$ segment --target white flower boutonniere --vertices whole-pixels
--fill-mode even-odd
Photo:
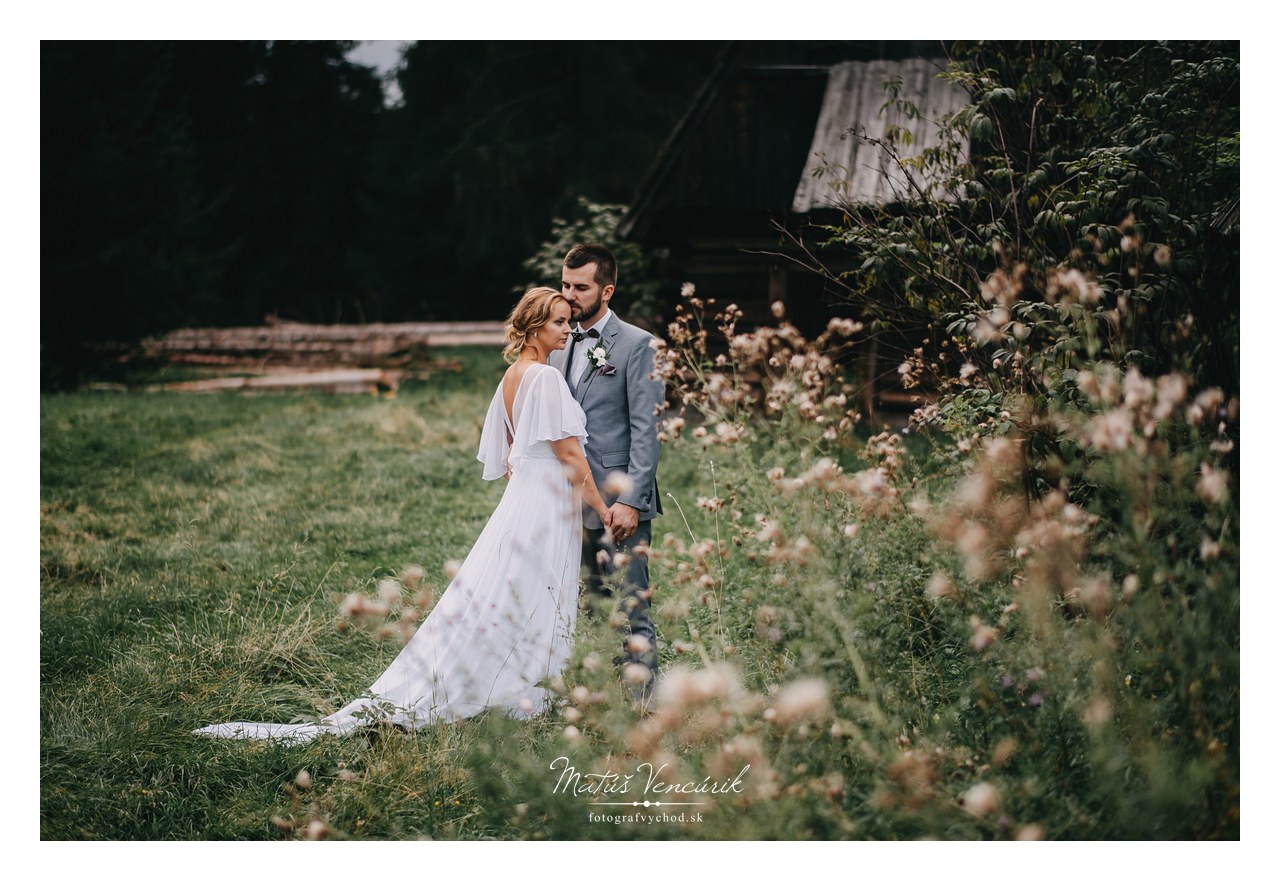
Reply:
[[[616,371],[616,367],[608,362],[608,352],[602,343],[598,343],[586,353],[590,363],[594,369],[598,369],[602,375],[613,375]]]

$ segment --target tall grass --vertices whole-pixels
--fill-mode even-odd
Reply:
[[[573,663],[559,682],[561,708],[527,723],[486,716],[409,735],[384,728],[298,747],[196,738],[189,731],[212,721],[315,719],[359,695],[395,655],[401,642],[346,623],[337,610],[349,592],[375,597],[379,581],[421,568],[438,596],[447,562],[465,555],[504,487],[480,481],[474,455],[485,407],[504,365],[489,353],[460,350],[466,368],[386,397],[70,394],[44,398],[41,416],[41,833],[47,839],[453,838],[599,839],[1185,837],[1237,835],[1236,652],[1230,636],[1238,594],[1230,526],[1215,552],[1183,571],[1213,603],[1154,585],[1167,560],[1147,561],[1138,598],[1101,623],[1060,597],[1042,619],[1009,607],[1030,602],[1009,562],[978,572],[940,533],[968,467],[947,451],[910,436],[861,431],[845,419],[841,371],[801,358],[790,394],[816,382],[818,410],[792,400],[774,410],[748,400],[761,378],[703,366],[697,384],[719,398],[691,396],[685,424],[669,421],[660,477],[668,514],[656,523],[652,562],[663,683],[655,712],[637,716],[614,664],[619,639],[608,604],[580,617]],[[563,791],[557,758],[582,773],[634,775],[625,797]],[[699,807],[600,807],[598,801],[659,800],[664,787],[720,782],[729,792],[663,795]],[[1007,476],[992,464],[993,501]],[[1186,542],[1167,552],[1172,567]]]

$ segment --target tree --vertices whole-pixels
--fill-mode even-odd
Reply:
[[[944,145],[902,162],[913,183],[907,204],[879,209],[850,204],[841,224],[826,227],[828,247],[856,267],[839,275],[847,296],[883,323],[924,327],[960,348],[941,353],[936,380],[954,377],[962,359],[971,362],[997,390],[1055,396],[1083,364],[1102,356],[1152,375],[1175,369],[1232,393],[1239,387],[1239,247],[1236,223],[1239,195],[1239,80],[1238,43],[1042,43],[958,44],[947,77],[969,90],[973,104],[941,122]],[[880,146],[896,162],[902,155],[901,133],[892,133]],[[887,97],[910,114],[915,109],[888,83]],[[961,146],[972,145],[967,162]]]

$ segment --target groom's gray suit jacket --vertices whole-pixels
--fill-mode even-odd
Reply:
[[[596,346],[596,340],[589,338],[550,354],[549,364],[564,375],[571,391],[583,408],[589,437],[584,449],[594,479],[607,505],[619,501],[637,509],[641,521],[650,520],[662,512],[656,476],[660,450],[658,436],[658,413],[665,404],[665,385],[653,374],[654,354],[652,334],[622,321],[615,312],[605,324],[599,342],[606,350],[608,363],[614,370],[598,367],[591,361],[576,386],[566,371],[571,346]],[[620,496],[605,492],[605,483],[609,473],[623,471],[630,480],[631,489]],[[584,527],[602,529],[602,523],[594,511],[584,507]]]

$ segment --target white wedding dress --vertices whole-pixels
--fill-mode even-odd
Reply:
[[[535,716],[546,708],[549,697],[538,682],[561,672],[569,659],[577,610],[581,546],[582,508],[549,442],[573,436],[586,443],[585,416],[557,369],[535,362],[523,374],[513,402],[514,425],[508,420],[500,383],[487,412],[478,454],[486,481],[512,474],[500,502],[446,591],[406,646],[363,696],[315,724],[232,722],[207,726],[194,733],[215,737],[307,742],[324,733],[346,734],[365,724],[384,721],[411,728],[468,717],[492,707],[515,717]]]

